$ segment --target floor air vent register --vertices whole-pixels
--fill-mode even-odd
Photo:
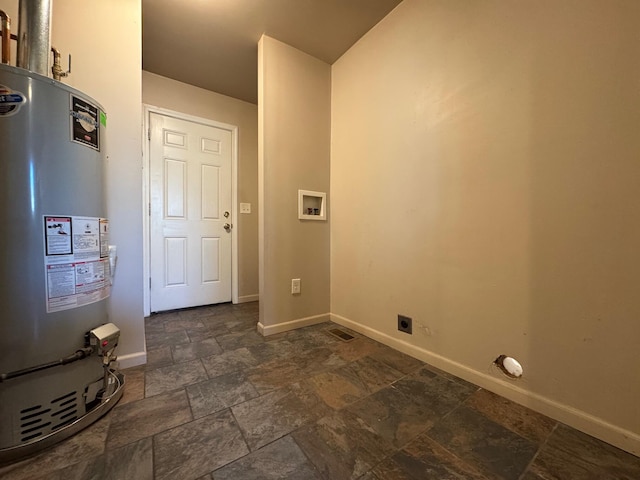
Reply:
[[[327,330],[327,332],[345,342],[353,341],[356,338],[345,331],[338,328],[333,328],[335,329],[331,329]]]

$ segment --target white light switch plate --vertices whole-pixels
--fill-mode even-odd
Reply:
[[[249,214],[251,213],[251,204],[249,203],[240,203],[240,213]]]

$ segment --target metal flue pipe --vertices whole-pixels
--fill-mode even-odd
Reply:
[[[20,0],[19,5],[18,38],[18,43],[17,66],[46,76],[49,72],[51,17],[52,0]]]

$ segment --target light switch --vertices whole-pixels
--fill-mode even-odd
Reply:
[[[251,204],[249,203],[240,203],[240,213],[245,214],[250,214],[251,212]]]

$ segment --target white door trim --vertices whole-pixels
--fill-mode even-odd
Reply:
[[[238,179],[238,127],[236,126],[182,113],[148,104],[143,104],[143,150],[142,154],[143,158],[142,166],[143,170],[143,203],[142,207],[143,215],[143,268],[144,272],[143,287],[144,316],[150,316],[150,219],[149,215],[150,195],[150,142],[149,138],[150,124],[150,114],[154,113],[175,118],[181,120],[189,121],[230,131],[232,136],[232,183],[231,187],[232,197],[232,213],[231,218],[233,227],[231,231],[232,251],[232,304],[238,304],[238,239],[237,233],[238,217],[237,187]]]

